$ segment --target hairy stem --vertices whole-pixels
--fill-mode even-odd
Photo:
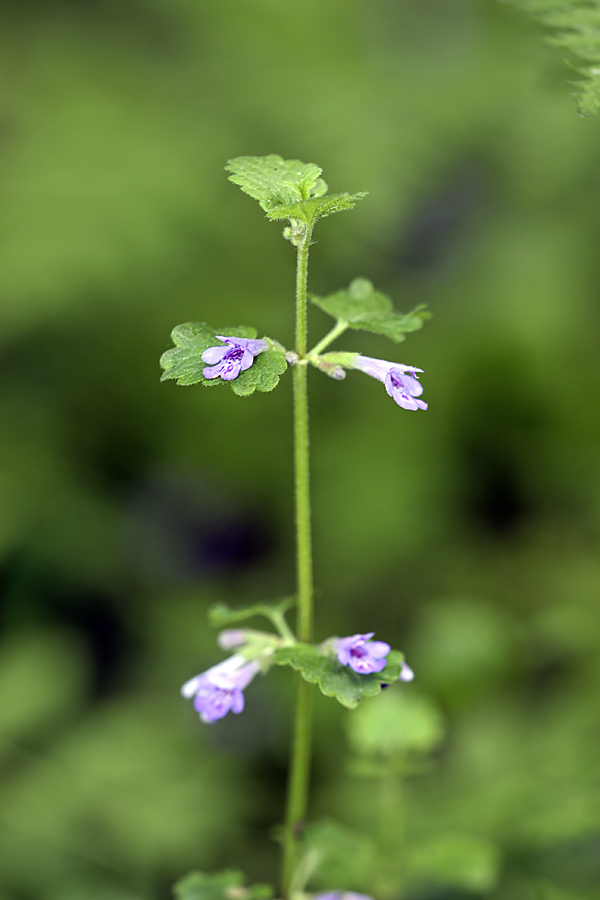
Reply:
[[[311,642],[313,613],[313,580],[309,472],[309,436],[307,374],[307,365],[296,365],[293,369],[295,506],[297,560],[297,635],[300,642]],[[283,895],[287,898],[299,857],[300,847],[307,807],[311,749],[311,702],[310,687],[297,673],[296,678],[296,691],[284,837],[282,880]],[[304,357],[307,349],[307,285],[308,255],[312,229],[307,228],[304,238],[298,246],[296,281],[296,351],[301,361]]]

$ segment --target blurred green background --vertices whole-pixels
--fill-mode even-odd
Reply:
[[[272,828],[283,812],[291,675],[278,670],[248,689],[246,714],[206,727],[177,693],[182,682],[221,658],[204,615],[212,601],[240,604],[287,595],[294,587],[291,470],[291,378],[272,394],[239,399],[229,391],[159,385],[158,358],[175,323],[193,320],[249,325],[291,345],[294,251],[253,202],[228,182],[222,167],[231,156],[274,153],[320,164],[332,191],[370,191],[356,210],[321,222],[311,257],[310,287],[322,295],[364,275],[405,310],[426,301],[435,317],[398,349],[372,335],[353,334],[335,346],[421,366],[429,411],[415,416],[394,406],[379,384],[355,372],[342,385],[311,371],[313,487],[318,595],[317,638],[371,630],[404,650],[418,677],[405,691],[442,718],[429,762],[406,780],[402,798],[406,850],[426,863],[404,896],[422,899],[587,900],[600,897],[600,655],[599,462],[600,122],[578,118],[568,89],[572,73],[527,18],[494,0],[305,0],[299,5],[268,0],[2,0],[4,82],[1,123],[0,348],[1,822],[0,900],[167,900],[172,882],[191,868],[243,867],[251,880],[273,880],[278,858]],[[376,801],[372,783],[347,767],[350,712],[319,696],[312,817],[336,817],[349,833],[373,833]],[[359,872],[321,885],[370,890]],[[446,839],[457,840],[465,865],[446,861]],[[329,324],[313,309],[310,329],[316,341]],[[440,858],[436,878],[426,868]]]

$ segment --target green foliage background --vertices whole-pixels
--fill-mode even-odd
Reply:
[[[360,275],[391,296],[403,313],[426,301],[435,317],[394,352],[399,361],[421,367],[429,411],[415,416],[394,406],[380,384],[354,372],[341,384],[311,372],[318,637],[372,630],[404,651],[418,678],[406,691],[436,709],[446,729],[429,766],[408,776],[401,802],[415,898],[491,897],[495,900],[585,900],[600,897],[599,644],[600,565],[599,356],[600,123],[577,117],[560,51],[543,43],[540,27],[510,6],[482,0],[306,0],[300,7],[271,0],[45,0],[2,3],[4,80],[1,141],[0,474],[1,651],[0,656],[1,900],[163,900],[174,880],[191,869],[243,868],[251,881],[272,881],[278,851],[269,829],[282,815],[291,673],[279,669],[247,691],[247,713],[206,728],[178,695],[179,684],[221,657],[205,619],[210,603],[248,604],[293,591],[290,378],[272,394],[249,397],[159,383],[158,359],[178,321],[245,322],[290,346],[292,338],[293,249],[255,205],[225,179],[227,158],[274,153],[319,164],[332,192],[369,190],[355,211],[320,222],[311,261],[311,290],[323,298]],[[368,890],[353,834],[377,835],[374,782],[349,769],[348,721],[386,693],[349,712],[318,696],[313,819],[337,818],[346,827],[346,870],[331,863],[320,886]],[[383,336],[350,333],[334,347],[387,358],[391,351]],[[326,314],[310,310],[314,341],[330,326]]]

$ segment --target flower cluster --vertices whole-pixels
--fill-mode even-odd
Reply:
[[[219,377],[225,381],[230,381],[238,377],[240,373],[251,367],[257,355],[269,349],[269,342],[265,339],[246,339],[237,337],[216,335],[217,340],[225,342],[224,346],[218,346],[210,347],[202,353],[202,360],[208,364],[203,370],[203,374],[206,379],[213,379]]]
[[[259,671],[267,671],[273,661],[273,653],[277,647],[289,646],[295,639],[280,637],[271,633],[235,628],[220,632],[218,639],[219,646],[225,650],[237,650],[232,656],[187,681],[181,688],[181,693],[185,698],[194,699],[194,706],[203,722],[212,723],[222,718],[230,711],[235,714],[242,712],[245,704],[244,691]],[[381,672],[385,668],[391,648],[386,642],[372,640],[374,632],[329,639],[320,646],[320,652],[331,656],[335,654],[339,662],[361,675]],[[402,662],[399,680],[406,682],[413,680],[414,674],[408,665]]]

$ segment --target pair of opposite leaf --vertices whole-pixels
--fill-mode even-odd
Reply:
[[[423,391],[416,374],[423,371],[417,367],[364,356],[358,353],[322,353],[324,349],[347,329],[359,329],[386,336],[397,342],[403,341],[407,332],[419,330],[428,314],[421,305],[407,315],[396,313],[388,296],[376,291],[368,280],[357,277],[348,288],[323,298],[310,294],[311,301],[335,319],[336,324],[330,333],[300,360],[296,353],[287,351],[280,343],[267,337],[258,340],[256,330],[248,327],[213,329],[204,323],[187,323],[176,327],[171,334],[175,347],[161,356],[162,380],[174,379],[180,385],[201,384],[208,386],[228,382],[237,395],[246,396],[256,391],[269,391],[278,385],[280,375],[291,365],[310,364],[337,380],[345,377],[347,369],[356,369],[381,381],[389,394],[400,407],[411,410],[426,409],[428,405],[420,398]],[[261,204],[269,219],[289,219],[291,224],[283,233],[294,243],[312,231],[317,219],[354,206],[366,194],[328,194],[318,166],[273,155],[265,157],[241,157],[229,162],[230,179]]]
[[[237,715],[243,711],[245,703],[243,691],[259,672],[266,673],[272,665],[289,665],[300,670],[305,680],[318,682],[322,692],[334,696],[346,706],[355,706],[364,692],[376,693],[384,686],[398,680],[406,682],[413,680],[414,674],[401,655],[393,651],[387,642],[373,640],[374,633],[357,634],[343,638],[331,637],[316,648],[267,632],[235,628],[221,632],[217,641],[222,649],[236,651],[233,655],[189,680],[182,686],[181,693],[185,698],[194,699],[194,706],[203,722],[212,723],[222,718],[230,711]],[[355,697],[348,693],[348,680],[354,686],[357,677],[349,679],[349,673],[341,667],[346,667],[358,676],[379,675],[380,679],[360,685]]]

